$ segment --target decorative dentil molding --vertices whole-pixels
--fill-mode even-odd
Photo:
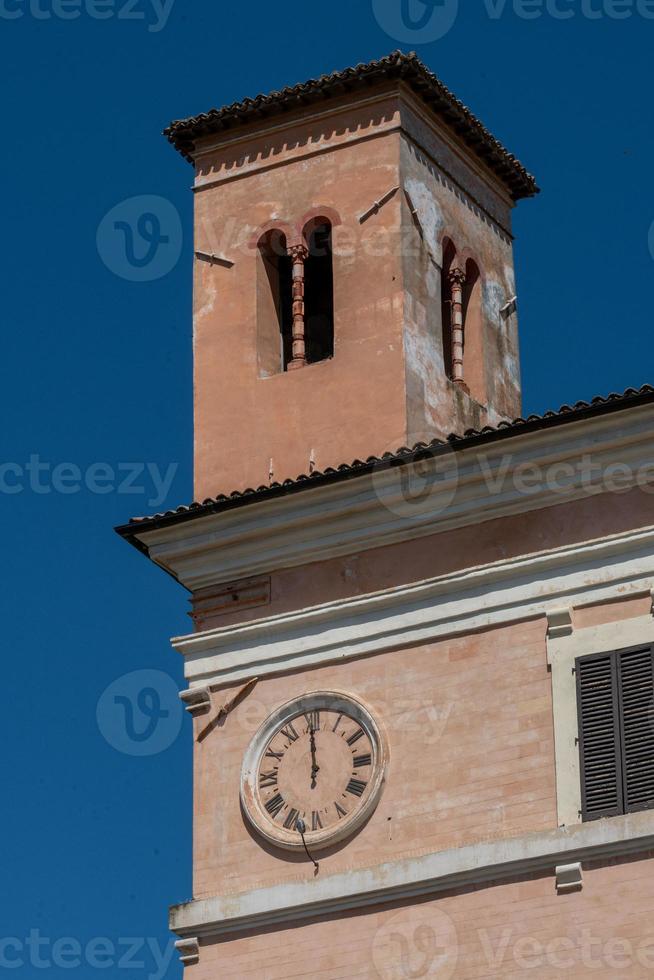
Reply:
[[[479,209],[490,224],[511,239],[510,213],[515,204],[507,189],[488,166],[470,154],[468,148],[445,127],[405,85],[397,95],[385,91],[365,98],[361,96],[343,103],[335,114],[333,106],[324,109],[303,107],[302,122],[317,127],[328,121],[334,124],[339,116],[344,120],[343,130],[347,127],[346,117],[353,109],[359,111],[365,106],[384,108],[384,117],[372,131],[361,131],[358,126],[344,134],[344,138],[335,142],[331,139],[328,144],[329,151],[338,151],[372,139],[381,139],[397,133],[424,155],[438,172],[451,183],[458,198]],[[282,164],[259,154],[249,155],[252,133],[236,132],[230,136],[223,134],[214,138],[205,138],[195,152],[197,167],[193,191],[199,193],[247,176],[256,171],[261,172],[286,165],[293,160],[307,159],[325,153],[326,145],[303,142],[296,146]],[[207,158],[230,147],[240,164],[216,175],[212,168],[206,166]],[[283,138],[288,132],[288,119],[258,123],[256,131],[257,139]],[[444,165],[442,147],[451,155],[451,163],[462,163],[471,174],[477,187],[474,194],[471,186],[465,187],[452,171],[459,167]],[[479,197],[479,190],[485,199],[490,191],[491,198],[484,204]]]

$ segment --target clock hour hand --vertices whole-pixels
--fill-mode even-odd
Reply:
[[[311,774],[311,789],[315,788],[317,784],[316,778],[320,768],[317,764],[316,751],[315,732],[313,728],[310,728],[310,744],[312,761]]]

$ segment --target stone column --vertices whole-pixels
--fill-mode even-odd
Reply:
[[[288,247],[288,253],[292,260],[292,311],[293,315],[292,332],[292,358],[288,365],[286,370],[292,370],[300,368],[306,365],[305,337],[305,306],[304,302],[305,290],[305,263],[309,253],[307,247],[301,243]]]
[[[451,268],[448,277],[451,293],[451,318],[452,330],[451,334],[452,346],[452,379],[455,383],[464,384],[463,371],[464,335],[463,312],[463,287],[465,283],[465,272],[459,268]]]

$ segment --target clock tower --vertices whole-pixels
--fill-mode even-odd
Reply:
[[[195,503],[119,527],[118,532],[189,591],[193,630],[171,642],[184,659],[188,688],[180,694],[194,723],[193,898],[169,913],[188,980],[229,978],[474,977],[521,975],[529,954],[539,977],[553,976],[552,955],[583,964],[586,925],[621,938],[621,901],[633,957],[650,908],[637,897],[650,886],[654,791],[647,769],[631,796],[621,790],[620,734],[585,721],[604,696],[608,728],[621,716],[617,692],[637,675],[654,699],[651,547],[647,547],[648,499],[637,477],[652,426],[652,390],[646,388],[522,420],[511,212],[518,200],[538,193],[532,176],[415,55],[396,54],[171,124],[165,135],[195,169],[194,303]],[[616,463],[633,467],[617,498],[602,480],[602,468]],[[591,444],[602,464],[585,475],[576,468]],[[643,720],[638,737],[654,752],[654,738]],[[635,661],[611,661],[621,649],[639,652]],[[594,761],[608,751],[601,782]]]

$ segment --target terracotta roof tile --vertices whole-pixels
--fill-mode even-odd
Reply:
[[[216,496],[150,516],[132,518],[129,523],[115,529],[121,536],[133,539],[135,534],[248,504],[297,492],[314,485],[323,485],[353,478],[384,467],[399,466],[420,458],[426,454],[436,455],[447,447],[459,450],[470,446],[545,428],[567,422],[654,402],[654,386],[647,384],[637,389],[628,387],[624,392],[595,397],[590,401],[578,401],[573,406],[563,405],[558,410],[502,422],[495,426],[467,430],[462,434],[450,434],[446,440],[434,439],[429,442],[419,442],[410,447],[402,447],[395,451],[345,464],[278,482]]]
[[[387,80],[401,80],[411,88],[476,155],[484,161],[506,186],[515,200],[537,194],[538,190],[535,180],[522,165],[483,125],[463,103],[422,63],[414,52],[406,53],[396,51],[386,57],[314,79],[277,91],[247,99],[182,120],[175,120],[164,130],[164,134],[172,144],[186,159],[191,160],[196,140],[287,111],[321,102],[349,91]]]

